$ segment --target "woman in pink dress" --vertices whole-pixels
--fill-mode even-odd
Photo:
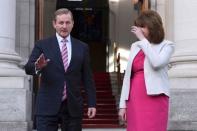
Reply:
[[[141,13],[135,21],[135,26],[131,26],[131,32],[140,40],[132,44],[128,61],[128,63],[123,82],[122,90],[120,100],[120,106],[119,115],[121,119],[127,122],[127,131],[166,131],[167,129],[168,118],[169,98],[169,81],[167,72],[168,70],[168,64],[171,56],[174,51],[174,45],[171,41],[164,40],[164,31],[162,22],[161,18],[157,12],[149,10]]]

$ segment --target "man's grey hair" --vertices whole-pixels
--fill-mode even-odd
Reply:
[[[56,21],[57,16],[59,15],[66,14],[70,14],[73,21],[74,21],[72,12],[68,9],[66,8],[61,8],[57,10],[56,10],[54,14],[53,20]]]

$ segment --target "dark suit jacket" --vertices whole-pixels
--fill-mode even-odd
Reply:
[[[84,43],[72,37],[71,38],[71,45],[72,51],[70,64],[66,73],[64,70],[61,54],[56,36],[54,36],[47,39],[41,40],[36,43],[28,62],[25,66],[25,70],[27,74],[32,75],[36,75],[35,70],[35,62],[42,52],[46,58],[50,60],[47,66],[40,71],[41,75],[41,80],[40,87],[38,91],[36,103],[36,115],[55,115],[58,113],[62,100],[62,96],[64,85],[64,81],[66,81],[67,93],[67,100],[68,110],[72,116],[82,116],[83,110],[83,103],[80,89],[82,84],[88,96],[88,107],[96,107],[96,97],[95,88],[90,67],[88,46]]]

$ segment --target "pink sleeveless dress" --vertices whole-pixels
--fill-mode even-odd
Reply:
[[[144,77],[144,60],[145,56],[142,50],[136,55],[136,56],[133,62],[132,69],[130,84],[130,90],[129,99],[127,102],[127,115],[126,113],[127,121],[127,131],[165,131],[167,130],[168,112],[169,101],[169,97],[163,94],[155,96],[151,96],[147,95]]]

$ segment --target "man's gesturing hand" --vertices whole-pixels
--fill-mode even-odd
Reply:
[[[87,111],[88,118],[92,118],[95,117],[96,113],[96,108],[92,107],[93,108],[88,108],[88,113]]]
[[[35,63],[36,69],[40,70],[44,67],[47,66],[47,65],[50,60],[51,59],[45,59],[45,57],[43,53],[42,53],[36,61]]]

